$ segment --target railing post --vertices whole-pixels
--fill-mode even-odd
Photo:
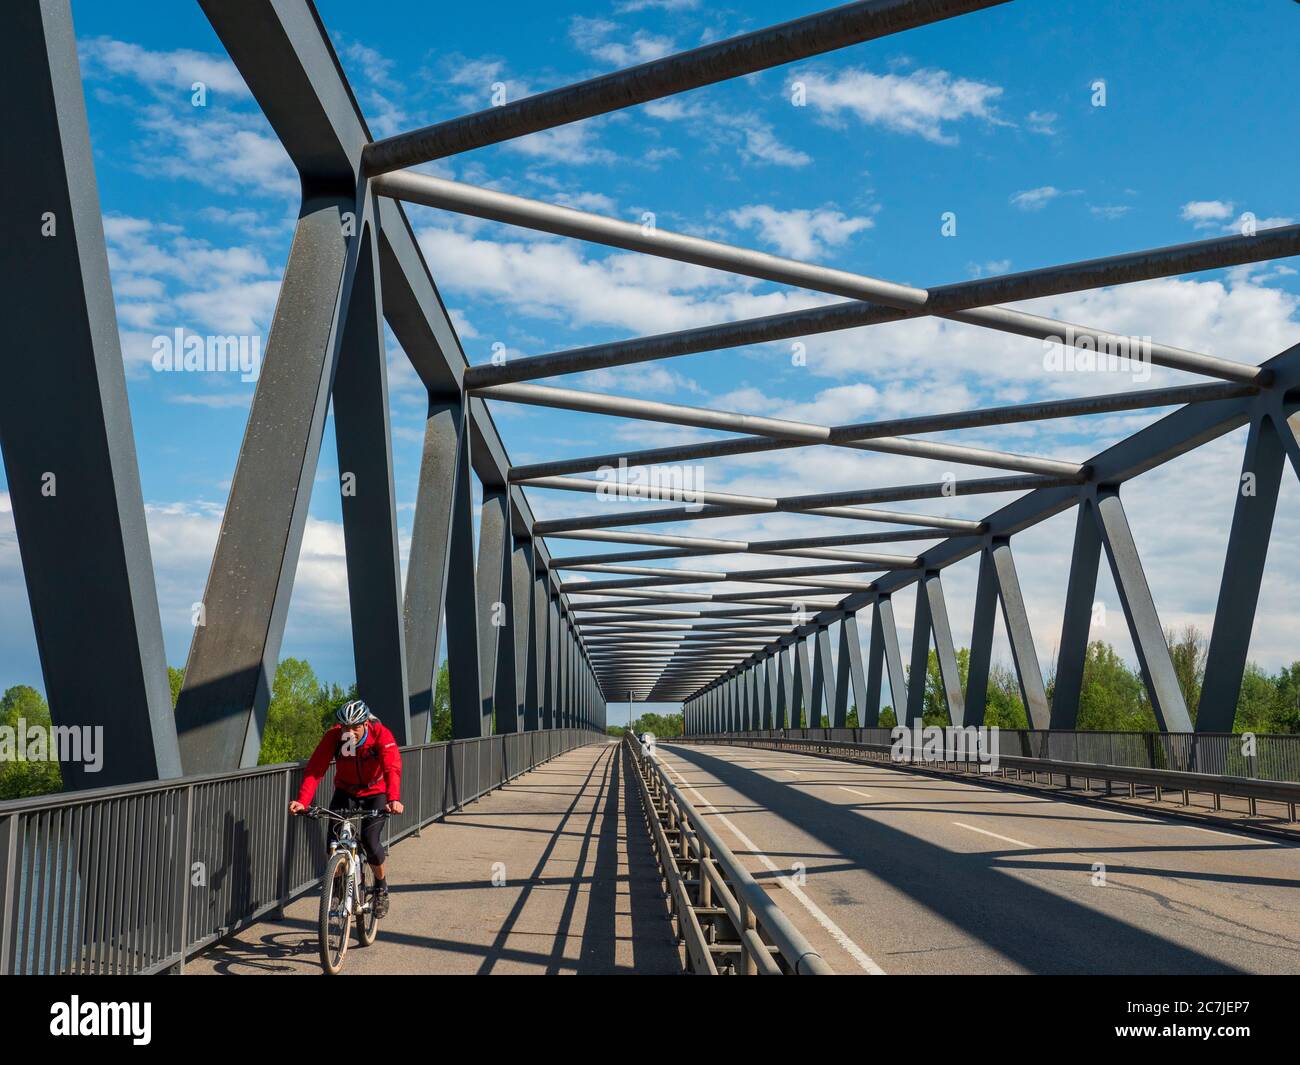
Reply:
[[[19,814],[9,814],[0,821],[0,976],[12,974],[10,959],[13,949],[13,917],[18,886],[17,875],[17,839],[19,832]]]
[[[192,836],[194,785],[188,785],[180,792],[180,813],[178,819],[182,827],[181,861],[179,865],[179,896],[174,933],[179,957],[169,971],[174,975],[183,975],[188,945],[188,921],[191,890],[190,880],[192,860]],[[286,889],[282,885],[280,891],[282,913]],[[282,880],[287,880],[286,867],[282,864]],[[0,953],[0,972],[3,972],[3,957]],[[286,810],[285,822],[287,830],[288,815]]]

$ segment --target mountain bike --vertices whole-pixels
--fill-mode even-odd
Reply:
[[[387,816],[386,812],[361,809],[346,809],[339,811],[313,806],[304,811],[305,815],[339,822],[337,838],[331,840],[329,854],[322,880],[319,914],[319,944],[321,965],[328,975],[340,973],[349,942],[350,933],[355,921],[358,946],[370,946],[378,935],[378,918],[373,911],[374,875],[360,844],[359,823],[368,817]]]

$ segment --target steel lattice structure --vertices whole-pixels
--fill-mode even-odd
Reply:
[[[57,723],[110,725],[143,740],[97,784],[221,770],[255,763],[329,405],[334,407],[339,464],[368,488],[342,504],[358,686],[403,743],[426,739],[444,609],[455,736],[604,724],[605,699],[683,700],[688,732],[787,726],[803,706],[809,726],[843,726],[851,700],[863,725],[876,724],[884,676],[908,721],[920,718],[924,686],[907,686],[891,596],[917,585],[911,675],[923,675],[933,639],[951,721],[981,724],[999,603],[1031,727],[1074,726],[1098,567],[1104,549],[1160,728],[1188,732],[1192,726],[1120,497],[1125,481],[1248,424],[1244,464],[1258,490],[1237,497],[1196,729],[1231,729],[1284,465],[1300,466],[1293,416],[1300,405],[1300,346],[1253,366],[1156,342],[1145,352],[1152,363],[1205,376],[1206,383],[830,427],[532,384],[560,375],[928,316],[1092,350],[1121,350],[1128,337],[1007,308],[1008,303],[1300,254],[1300,225],[927,288],[895,283],[434,178],[410,167],[972,12],[1006,0],[871,0],[847,5],[397,136],[374,141],[310,0],[201,0],[201,6],[301,175],[303,201],[246,431],[174,720],[170,713],[163,646],[68,0],[18,0],[9,16],[15,51],[1,76],[7,98],[31,101],[13,116],[12,142],[28,146],[29,166],[5,168],[4,300],[18,334],[6,360],[0,435],[50,704]],[[469,366],[401,204],[406,201],[844,298],[842,303],[477,366]],[[640,466],[824,445],[959,462],[998,471],[986,477],[769,498],[711,492],[685,506],[534,520],[524,488],[604,493],[606,483],[573,476],[619,462]],[[693,444],[511,467],[486,400],[614,415],[736,434]],[[1054,696],[1049,705],[1010,546],[1015,534],[1071,508],[1078,512]],[[924,439],[928,433],[1169,406],[1169,415],[1081,464]],[[382,324],[387,322],[428,391],[429,409],[405,590],[400,579]],[[629,527],[779,512],[883,522],[890,530],[755,542],[624,530]],[[968,683],[960,686],[941,571],[973,555],[981,559]],[[981,520],[882,510],[881,504],[1008,492],[1023,494]],[[780,556],[774,565],[736,571],[634,565],[735,553]],[[630,551],[553,558],[545,537],[634,545]],[[930,544],[913,556],[852,549],[915,540]],[[64,238],[43,240],[34,219],[53,210]],[[471,503],[473,476],[484,490],[476,554]],[[871,610],[870,648],[863,663],[856,616]],[[61,477],[57,501],[41,496],[43,472]],[[610,579],[562,582],[562,570],[608,574]],[[807,604],[810,616],[788,625],[791,603]],[[716,591],[672,591],[675,584],[718,586]],[[837,671],[829,629],[840,622]]]

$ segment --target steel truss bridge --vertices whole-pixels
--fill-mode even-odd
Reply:
[[[81,855],[89,828],[145,811],[157,855],[193,856],[201,821],[281,798],[294,769],[255,770],[328,411],[333,406],[339,465],[366,488],[342,501],[356,678],[365,698],[425,768],[411,832],[521,773],[584,745],[604,731],[607,700],[681,701],[689,739],[873,744],[886,679],[901,721],[920,721],[925,685],[909,683],[895,627],[893,595],[916,586],[910,677],[924,676],[933,645],[950,722],[982,724],[996,616],[1002,614],[1032,735],[1070,735],[1076,723],[1095,584],[1105,554],[1160,730],[1168,737],[1222,736],[1232,730],[1280,485],[1288,465],[1299,474],[1300,347],[1261,354],[1258,366],[1152,341],[1143,357],[1204,379],[1196,384],[829,426],[538,384],[564,375],[929,316],[1095,351],[1127,351],[1128,337],[1007,307],[1025,300],[1278,259],[1300,253],[1297,225],[924,288],[811,264],[433,177],[417,167],[454,155],[997,6],[1005,0],[872,0],[836,8],[395,136],[374,139],[310,0],[200,0],[201,6],[302,178],[299,215],[177,705],[172,713],[158,604],[69,0],[16,0],[6,17],[11,49],[0,79],[21,164],[4,167],[3,301],[12,333],[0,390],[0,440],[48,699],[56,725],[104,726],[109,759],[99,775],[63,766],[67,795],[0,809],[0,972],[34,966],[35,884],[68,868],[30,857],[36,840]],[[470,366],[416,240],[405,205],[431,207],[841,298],[811,309]],[[1185,703],[1122,500],[1128,480],[1247,426],[1242,468],[1256,487],[1236,500],[1199,708]],[[989,476],[902,485],[845,485],[835,492],[762,497],[661,486],[621,490],[585,475],[609,466],[649,467],[808,447],[848,448],[987,468]],[[311,881],[311,864],[273,819],[254,820],[260,846],[296,857],[248,866],[271,880],[228,898],[220,920],[204,925],[179,888],[125,924],[157,936],[117,956],[122,970],[162,968],[285,903]],[[514,466],[491,419],[488,399],[730,433],[725,439]],[[1077,516],[1054,692],[1049,701],[1011,547],[1018,533],[1069,510]],[[1160,408],[1166,416],[1081,463],[927,438],[937,432]],[[384,346],[385,322],[428,391],[428,410],[406,582],[401,581]],[[645,526],[778,513],[863,521],[865,532],[749,541],[646,531]],[[968,681],[961,685],[943,586],[944,569],[977,555],[980,563]],[[535,519],[527,489],[659,499],[672,505]],[[446,640],[454,745],[428,745],[434,674]],[[884,509],[954,495],[973,504],[969,518]],[[641,796],[667,818],[685,816],[667,776]],[[707,569],[708,555],[772,556],[752,569]],[[547,539],[603,544],[592,554],[554,554]],[[1015,501],[979,517],[978,496],[1008,493]],[[872,545],[917,543],[915,554],[879,553]],[[856,625],[871,619],[865,663]],[[1204,766],[1162,763],[1144,768],[1194,772]],[[483,493],[475,543],[473,481]],[[40,233],[47,217],[57,219],[57,240]]]

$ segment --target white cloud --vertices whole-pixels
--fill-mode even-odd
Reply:
[[[1030,112],[1026,118],[1026,123],[1031,131],[1045,135],[1054,135],[1056,131],[1055,124],[1059,116],[1053,112],[1041,112],[1036,110]]]
[[[1060,190],[1053,186],[1044,186],[1015,193],[1010,199],[1011,204],[1023,210],[1040,210],[1053,200],[1062,194]]]
[[[188,107],[194,82],[201,82],[211,91],[248,99],[251,95],[233,63],[224,56],[185,49],[169,51],[153,51],[138,45],[104,36],[80,40],[78,48],[83,77],[89,79],[126,77],[148,87],[157,93],[182,98]]]
[[[1114,220],[1122,217],[1133,209],[1131,205],[1089,205],[1089,211],[1093,216],[1107,220]]]
[[[946,70],[922,69],[903,75],[893,73],[880,75],[858,67],[825,73],[812,70],[794,71],[791,79],[806,86],[807,103],[829,118],[839,119],[845,112],[870,125],[917,136],[938,144],[956,144],[957,136],[945,129],[945,125],[968,119],[1000,124],[994,105],[1004,90],[999,86],[955,76]]]
[[[1191,201],[1183,205],[1180,212],[1182,220],[1191,222],[1198,228],[1205,228],[1232,218],[1233,203],[1223,201],[1211,200],[1209,201]]]
[[[841,212],[828,207],[811,210],[800,209],[783,211],[767,205],[748,205],[730,212],[728,216],[732,223],[742,229],[756,229],[765,241],[787,256],[802,259],[808,259],[821,254],[826,248],[844,244],[851,236],[874,226],[872,219],[861,216],[847,216]]]
[[[588,55],[616,67],[637,65],[666,55],[675,50],[674,42],[669,38],[656,35],[640,29],[627,34],[623,27],[607,19],[573,16],[570,21],[569,35],[576,47]]]
[[[687,102],[679,98],[670,98],[645,104],[643,113],[658,120],[687,122],[690,133],[713,145],[724,143],[735,147],[744,161],[791,167],[803,167],[812,162],[812,157],[801,150],[789,147],[780,141],[770,123],[759,115],[749,111],[735,111],[696,101]]]

